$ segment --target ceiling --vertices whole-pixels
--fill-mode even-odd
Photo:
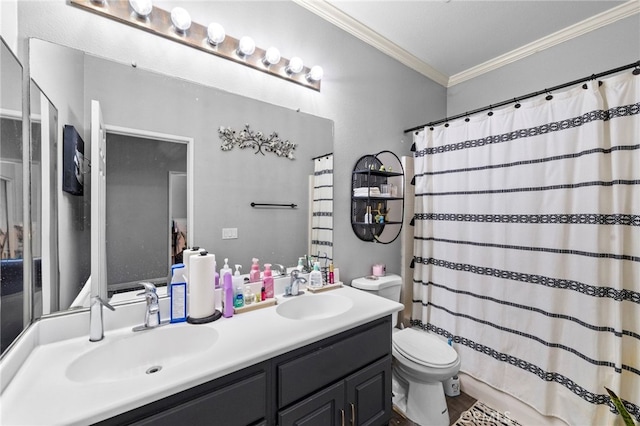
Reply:
[[[595,29],[640,12],[640,0],[619,1],[613,0],[559,0],[551,1],[499,0],[493,1],[469,0],[293,0],[297,3],[444,86],[449,87]]]

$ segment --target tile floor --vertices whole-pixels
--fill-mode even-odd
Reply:
[[[475,399],[466,394],[462,393],[456,397],[446,397],[447,404],[450,416],[450,424],[453,424],[460,417],[461,413],[465,411],[473,405],[476,401]],[[389,423],[389,426],[422,426],[405,418],[394,410],[393,415]]]

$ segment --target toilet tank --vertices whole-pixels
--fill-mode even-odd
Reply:
[[[400,302],[400,296],[402,284],[402,279],[399,275],[391,274],[387,274],[384,276],[368,276],[359,278],[352,280],[351,285],[353,287],[362,290],[367,291],[394,301],[396,302]]]

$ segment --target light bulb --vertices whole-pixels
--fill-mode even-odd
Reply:
[[[280,62],[281,57],[280,53],[278,49],[274,47],[269,47],[266,51],[263,59],[263,63],[267,66],[272,65],[274,65]]]
[[[212,23],[208,26],[207,31],[208,41],[213,45],[217,45],[223,42],[226,36],[224,28],[220,24],[216,23]]]
[[[245,36],[240,39],[238,46],[237,52],[239,56],[248,56],[254,53],[255,49],[255,42],[251,37]]]
[[[138,16],[144,18],[148,17],[152,10],[153,6],[151,0],[128,0],[131,7]]]
[[[295,74],[300,72],[303,70],[304,66],[302,59],[299,57],[295,56],[289,60],[289,64],[285,67],[286,72],[290,74]]]
[[[321,66],[316,65],[311,68],[310,72],[306,75],[307,80],[314,82],[320,81],[323,77],[323,70]]]
[[[178,7],[174,7],[171,12],[171,19],[174,26],[178,31],[184,33],[190,28],[191,24],[191,18],[188,12],[184,8]]]

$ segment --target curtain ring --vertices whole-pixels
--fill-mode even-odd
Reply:
[[[494,114],[492,110],[492,105],[489,105],[490,112],[489,110],[488,115],[488,116],[492,116]]]
[[[469,114],[467,111],[465,114],[466,117],[464,121],[467,122],[471,121],[470,120],[468,113]]]
[[[521,107],[521,105],[517,98],[514,98],[515,105],[513,106],[517,109]]]
[[[632,72],[633,75],[640,75],[640,61],[635,67],[635,68]]]
[[[551,95],[549,91],[546,88],[545,91],[547,94],[548,95],[544,98],[548,101],[552,100],[553,99],[553,95]]]

